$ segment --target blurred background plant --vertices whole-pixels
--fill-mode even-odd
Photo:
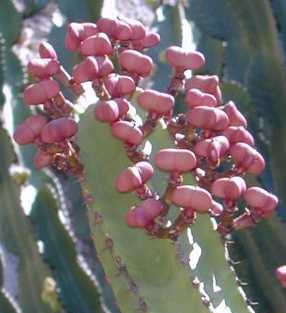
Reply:
[[[36,53],[39,42],[46,39],[55,47],[62,63],[69,72],[79,59],[64,49],[64,38],[68,22],[96,21],[100,16],[114,17],[120,15],[138,19],[161,34],[161,43],[149,53],[158,65],[155,75],[145,84],[162,91],[169,78],[169,68],[162,54],[169,45],[176,44],[189,48],[196,48],[206,55],[207,63],[199,73],[219,75],[222,83],[224,102],[233,99],[248,119],[251,132],[255,135],[258,148],[267,159],[267,170],[255,183],[275,192],[281,200],[277,214],[270,220],[262,222],[253,229],[232,234],[228,242],[229,261],[236,271],[238,285],[242,286],[247,298],[247,304],[257,313],[286,313],[286,294],[275,278],[275,269],[286,262],[286,210],[286,173],[283,168],[286,157],[285,127],[286,100],[285,54],[286,50],[286,5],[284,0],[186,0],[182,1],[128,0],[85,0],[79,1],[57,0],[1,0],[0,5],[0,105],[1,119],[0,142],[0,257],[1,261],[0,283],[2,287],[0,295],[0,313],[17,312],[68,312],[77,313],[100,312],[125,312],[118,303],[118,297],[105,275],[94,246],[86,208],[77,180],[51,169],[36,172],[32,163],[34,147],[18,147],[11,139],[15,126],[30,114],[30,108],[22,104],[22,91],[30,79],[25,70],[25,65]],[[212,268],[210,257],[223,252],[223,246],[217,251],[200,257],[194,275],[207,280],[204,287],[208,290],[208,283],[217,284],[213,279],[219,276],[225,289],[208,294],[216,312],[243,313],[236,304],[238,296],[228,295],[226,290],[232,286],[223,276],[225,265]],[[198,239],[195,227],[193,237],[197,246],[206,252],[213,242],[212,232]],[[175,110],[179,112],[185,109],[179,101]],[[210,275],[204,272],[210,267]],[[205,312],[202,308],[195,312]]]

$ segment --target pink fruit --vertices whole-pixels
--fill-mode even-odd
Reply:
[[[150,179],[153,174],[153,170],[152,166],[147,162],[143,161],[138,163],[131,167],[129,167],[123,171],[121,173],[117,178],[116,181],[116,187],[117,191],[122,192],[129,192],[133,191],[144,185],[146,181]]]
[[[196,158],[193,152],[189,150],[185,149],[161,149],[155,156],[155,161],[158,168],[165,171],[176,172],[184,172],[191,171],[196,165]]]
[[[254,146],[254,139],[253,137],[244,127],[240,126],[232,126],[223,131],[223,135],[227,137],[230,143],[233,144],[241,142],[245,143],[249,145]]]
[[[222,94],[219,85],[219,80],[218,76],[214,75],[208,76],[210,75],[197,75],[187,80],[185,86],[186,90],[193,89],[198,89],[202,91],[203,92],[213,95],[216,99],[219,105],[222,101]]]
[[[118,121],[112,125],[112,135],[115,137],[128,144],[135,145],[140,145],[143,140],[143,134],[141,130],[131,122],[125,121]]]
[[[227,138],[223,136],[217,136],[209,139],[206,139],[201,141],[196,144],[194,150],[197,155],[202,156],[206,158],[210,161],[214,163],[218,163],[219,159],[225,156],[230,146],[229,142]]]
[[[212,198],[209,192],[202,188],[195,186],[181,185],[183,186],[177,186],[172,195],[172,202],[177,205],[186,209],[192,209],[200,213],[204,213],[208,211],[212,206]]]
[[[42,58],[34,58],[29,62],[27,67],[28,73],[36,77],[43,78],[48,78],[55,74],[60,70],[60,66],[59,62],[55,59],[51,59],[47,58],[46,59]]]
[[[98,28],[100,32],[106,33],[109,37],[113,37],[116,31],[117,27],[117,23],[115,19],[107,18],[100,18],[96,23]]]
[[[41,42],[39,46],[39,54],[41,58],[55,59],[59,58],[57,56],[57,54],[52,45],[47,42]]]
[[[203,92],[198,89],[192,89],[188,90],[185,100],[189,108],[193,108],[199,106],[205,106],[214,107],[217,105],[217,101],[215,97],[213,95]]]
[[[109,74],[104,81],[104,84],[107,90],[112,97],[112,98],[116,98],[128,95],[130,95],[134,92],[135,88],[135,84],[132,78],[128,76],[113,74]]]
[[[24,91],[24,102],[29,105],[36,105],[45,103],[45,102],[54,97],[61,91],[57,82],[51,79],[45,79],[39,82],[28,86]]]
[[[130,40],[132,36],[132,31],[131,27],[127,23],[122,20],[118,19],[116,19],[116,27],[114,32],[113,33],[113,37],[114,39],[123,41]]]
[[[203,54],[197,51],[187,51],[181,47],[177,46],[172,46],[167,49],[166,54],[167,59],[168,63],[178,71],[180,72],[184,71],[188,69],[193,70],[199,69],[201,67],[205,64],[205,58]]]
[[[51,143],[60,142],[75,135],[77,131],[77,125],[75,121],[69,118],[63,117],[62,118],[56,119],[51,121],[43,127],[42,131],[41,132],[41,139],[43,143]]]
[[[159,200],[152,199],[148,199],[143,201],[137,206],[129,209],[126,214],[126,221],[128,225],[128,226],[133,227],[144,228],[147,224],[151,222],[164,211],[164,207],[163,203]]]
[[[212,216],[218,217],[219,216],[223,213],[224,209],[222,205],[219,203],[213,200],[212,205],[211,209],[210,207],[210,212]]]
[[[73,72],[73,76],[74,80],[78,83],[82,83],[84,82],[91,81],[96,78],[96,77],[98,73],[99,69],[97,61],[95,57],[87,57],[80,63],[74,67]]]
[[[146,34],[146,35],[142,40],[134,41],[132,43],[133,48],[140,50],[153,47],[160,43],[160,36],[158,33],[152,32],[150,32]]]
[[[134,73],[140,76],[145,77],[149,76],[153,68],[153,62],[151,58],[135,50],[133,50],[127,49],[120,53],[119,58],[119,62],[122,67],[122,68],[131,73]]]
[[[29,144],[34,142],[35,139],[39,136],[42,129],[47,122],[47,118],[42,115],[33,115],[25,120],[24,122],[17,127],[14,133],[13,137],[16,142],[21,145]]]
[[[262,214],[263,217],[266,217],[270,215],[275,209],[278,203],[278,200],[276,196],[259,187],[249,187],[244,194],[244,198],[247,204],[250,208],[250,209],[254,209],[258,211]]]
[[[99,33],[97,34],[89,37],[82,42],[80,46],[80,51],[83,56],[102,56],[109,55],[113,53],[113,50],[112,45],[108,36],[104,33]]]
[[[138,104],[144,109],[148,111],[158,113],[156,114],[161,114],[166,113],[173,109],[175,101],[174,102],[174,97],[168,94],[149,89],[147,89],[140,93],[137,99],[138,100]]]
[[[254,175],[260,175],[264,169],[265,167],[265,163],[264,159],[260,153],[258,152],[252,147],[245,143],[235,143],[230,149],[230,153],[237,167]]]
[[[116,121],[120,117],[124,115],[128,112],[129,108],[129,104],[127,100],[123,98],[119,98],[115,99],[106,101],[100,101],[98,102],[96,107],[95,108],[95,115],[96,119],[102,122],[112,123],[112,122]]]
[[[153,169],[152,165],[149,162],[145,161],[139,161],[141,162],[137,162],[135,166],[139,170],[140,176],[144,182],[145,182],[150,179],[153,175],[154,170]]]
[[[71,51],[75,51],[79,49],[81,42],[85,40],[85,39],[98,33],[98,30],[96,24],[92,23],[70,23],[68,26],[67,33],[65,39],[65,45],[67,49]]]
[[[204,129],[207,129],[219,131],[226,129],[228,127],[229,121],[227,116],[224,111],[221,110],[217,108],[211,107],[202,106],[198,106],[191,110],[188,114],[188,120],[190,124],[190,125]]]
[[[98,67],[97,77],[100,78],[104,78],[109,75],[109,74],[113,72],[114,68],[113,64],[110,59],[106,56],[102,57],[96,57],[96,59]]]
[[[132,34],[130,40],[139,40],[144,39],[144,38],[146,35],[146,30],[144,25],[140,22],[136,20],[125,18],[122,20],[124,21],[130,26]]]
[[[51,165],[53,164],[53,157],[52,155],[40,150],[38,150],[34,158],[34,165],[36,169],[40,169]]]
[[[276,276],[280,282],[283,287],[286,288],[286,265],[283,265],[279,267],[276,270]]]
[[[211,192],[217,197],[228,200],[235,200],[242,196],[242,195],[246,190],[246,184],[243,178],[242,178],[238,176],[234,176],[236,177],[226,178],[222,178],[215,180],[212,184],[211,188]]]
[[[234,102],[233,101],[229,101],[224,107],[223,109],[228,116],[230,121],[230,126],[241,126],[245,128],[247,127],[247,121],[245,117],[243,115],[237,108]]]

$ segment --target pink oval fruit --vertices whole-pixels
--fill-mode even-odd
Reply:
[[[222,178],[215,180],[212,184],[211,188],[211,192],[216,196],[222,199],[231,200],[235,200],[242,196],[242,195],[246,190],[246,184],[243,178],[242,178],[238,176],[233,176],[235,177],[227,178]]]
[[[60,70],[60,66],[59,62],[55,59],[54,59],[53,59],[33,58],[28,64],[27,69],[28,73],[36,77],[43,78],[48,78],[55,74]]]
[[[74,80],[78,83],[82,83],[84,82],[91,81],[96,78],[97,74],[99,70],[98,64],[96,58],[92,57],[87,57],[80,63],[74,67],[73,72],[73,76]]]
[[[124,96],[131,95],[134,91],[136,87],[134,82],[132,78],[124,75],[111,74],[109,75],[108,75],[104,81],[104,84],[107,90],[112,97],[112,98],[116,98]]]
[[[96,106],[95,109],[95,116],[98,121],[110,123],[115,121],[118,120],[119,116],[119,110],[118,105],[115,101],[111,100],[107,101],[99,101]]]
[[[138,104],[144,109],[148,111],[157,113],[158,114],[163,114],[168,112],[173,109],[175,101],[173,96],[172,96],[168,94],[159,92],[155,90],[147,89],[140,93],[137,99],[138,100]]]
[[[241,126],[245,128],[247,127],[247,121],[245,117],[243,115],[237,108],[234,102],[233,101],[229,101],[224,107],[223,109],[228,116],[230,121],[230,126]]]
[[[99,33],[97,34],[89,37],[82,42],[80,46],[80,51],[83,56],[102,56],[109,55],[113,53],[113,50],[112,45],[108,36],[104,33]]]
[[[254,175],[260,175],[264,169],[265,167],[265,163],[264,159],[261,154],[252,147],[245,143],[235,143],[230,149],[230,153],[237,167],[244,171],[246,171]]]
[[[222,101],[222,94],[219,85],[219,80],[218,76],[214,75],[196,75],[187,80],[185,86],[186,90],[193,89],[198,89],[202,91],[203,92],[213,95],[216,99],[219,105]]]
[[[145,77],[149,76],[153,68],[153,62],[151,58],[137,51],[129,49],[127,49],[120,53],[119,58],[119,62],[123,69],[124,69],[131,73],[134,73],[140,76]]]
[[[188,51],[178,46],[172,46],[168,48],[167,47],[166,54],[167,60],[170,65],[180,72],[184,71],[188,69],[193,70],[199,69],[201,67],[205,64],[205,58],[203,54],[197,51]]]
[[[40,169],[51,165],[53,164],[53,157],[52,155],[40,150],[38,150],[35,156],[33,162],[34,160],[34,165],[36,169]]]
[[[225,156],[230,146],[228,139],[224,136],[218,136],[207,139],[201,141],[196,144],[194,150],[197,155],[202,156],[206,158],[212,162],[216,163],[220,160],[219,159]]]
[[[58,83],[55,81],[51,79],[45,79],[39,82],[28,86],[24,91],[24,96],[23,94],[24,101],[26,104],[31,105],[36,105],[45,103],[45,102],[54,97],[60,92],[60,88]]]
[[[183,186],[178,186],[174,191],[171,198],[173,203],[177,205],[186,209],[192,209],[200,213],[204,213],[208,211],[212,206],[212,198],[209,192],[202,188],[196,186],[182,185]]]
[[[75,121],[69,118],[63,117],[62,118],[56,119],[51,121],[43,127],[42,131],[41,132],[41,138],[42,142],[47,143],[51,143],[60,142],[75,135],[77,131],[77,125]]]
[[[229,123],[228,117],[227,116],[224,111],[221,110],[217,108],[211,107],[202,106],[198,106],[191,110],[188,114],[188,120],[189,122],[192,126],[201,128],[205,129],[209,129],[219,131],[226,129]]]
[[[14,133],[13,137],[16,142],[21,145],[29,144],[34,142],[35,139],[39,136],[42,129],[47,123],[47,118],[42,115],[33,115],[25,120],[24,122],[17,127]]]
[[[118,121],[112,125],[112,135],[117,138],[126,143],[133,145],[140,145],[143,140],[143,135],[142,131],[131,122],[125,121]]]
[[[213,95],[206,93],[203,92],[198,89],[192,89],[188,90],[185,100],[186,103],[189,108],[193,108],[199,106],[205,106],[214,107],[217,105],[217,101],[215,97]]]
[[[254,146],[254,139],[253,137],[244,127],[240,126],[232,126],[223,131],[223,135],[227,137],[230,143],[233,144],[241,142],[245,143],[249,145]]]
[[[55,50],[52,45],[47,42],[41,42],[38,49],[39,50],[39,54],[41,58],[56,59],[58,58]]]
[[[196,164],[196,158],[193,152],[189,150],[185,149],[161,149],[155,156],[155,160],[157,167],[161,169],[161,170],[173,172],[186,172],[190,171],[195,168]]]
[[[97,77],[100,78],[104,78],[109,75],[109,74],[113,72],[114,68],[112,61],[106,56],[102,56],[104,57],[96,57],[97,64],[98,68]]]
[[[244,198],[247,204],[250,208],[250,209],[254,209],[260,211],[263,217],[266,217],[273,213],[278,203],[278,198],[274,195],[259,187],[249,187],[244,194]]]

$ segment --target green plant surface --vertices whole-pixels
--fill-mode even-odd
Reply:
[[[134,312],[134,296],[139,296],[147,303],[147,312],[189,312],[190,306],[197,312],[208,312],[207,308],[202,304],[198,291],[192,288],[188,271],[181,263],[173,245],[170,241],[153,239],[145,235],[142,231],[131,229],[125,225],[124,216],[127,209],[138,202],[133,194],[121,194],[115,191],[114,183],[116,176],[125,168],[129,166],[129,162],[123,150],[122,144],[112,137],[109,127],[94,120],[92,112],[95,106],[91,106],[81,118],[79,133],[79,143],[81,150],[81,157],[84,164],[87,181],[91,191],[96,200],[90,211],[91,217],[97,211],[102,217],[102,223],[93,223],[92,229],[99,258],[103,258],[102,262],[108,277],[112,284],[121,312]],[[119,276],[114,271],[113,259],[106,247],[106,240],[104,233],[112,239],[112,250],[115,256],[119,256],[128,273],[128,277],[137,285],[138,293],[127,288],[128,281],[124,284],[118,280],[123,280],[124,272]],[[118,156],[114,163],[114,155]],[[92,132],[93,136],[86,136]],[[170,295],[164,298],[166,294]]]
[[[33,206],[31,217],[37,231],[39,239],[44,243],[44,258],[52,268],[60,289],[60,299],[69,312],[80,312],[84,313],[95,312],[103,312],[100,301],[100,296],[94,284],[90,278],[80,267],[77,260],[74,243],[60,221],[58,215],[58,204],[55,198],[46,187],[42,187],[39,191]]]
[[[46,313],[53,311],[48,304],[43,302],[41,298],[41,294],[43,290],[43,285],[45,278],[52,275],[42,261],[37,249],[37,245],[33,230],[27,218],[21,208],[19,197],[19,188],[9,175],[9,168],[15,160],[15,156],[7,133],[2,129],[0,129],[0,144],[3,152],[0,156],[0,196],[1,200],[0,233],[0,240],[1,244],[10,254],[14,256],[18,263],[16,276],[19,289],[14,291],[17,293],[17,300],[23,312],[23,313],[38,312]]]

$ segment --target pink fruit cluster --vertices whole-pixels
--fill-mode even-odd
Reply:
[[[70,169],[72,164],[78,164],[78,168],[72,172],[77,174],[81,168],[79,164],[78,149],[74,141],[77,126],[72,117],[72,102],[65,98],[60,88],[69,88],[77,98],[83,91],[83,83],[90,82],[99,99],[95,107],[94,115],[97,121],[108,124],[113,137],[122,142],[129,158],[133,164],[119,174],[114,184],[118,192],[135,192],[141,200],[139,204],[127,210],[126,221],[130,227],[143,228],[150,234],[157,237],[174,239],[190,225],[195,222],[196,215],[207,213],[217,218],[219,231],[223,234],[250,226],[262,219],[271,216],[278,202],[276,197],[260,187],[248,186],[244,178],[246,174],[260,175],[264,169],[265,162],[262,156],[255,148],[255,140],[247,129],[247,121],[232,100],[224,104],[218,76],[212,75],[194,75],[190,78],[185,77],[185,70],[197,70],[205,64],[205,56],[197,51],[189,51],[177,46],[171,46],[166,51],[166,59],[172,69],[172,74],[169,85],[164,92],[151,89],[138,88],[141,81],[152,75],[154,68],[153,60],[144,52],[160,43],[160,34],[147,30],[141,22],[124,18],[101,18],[95,23],[69,23],[65,41],[66,48],[71,51],[77,51],[83,59],[73,68],[72,75],[68,74],[60,63],[52,46],[46,43],[41,44],[39,48],[40,58],[33,59],[28,66],[28,72],[36,78],[36,82],[25,89],[24,100],[29,106],[39,105],[46,115],[36,115],[27,119],[15,130],[14,139],[20,144],[36,144],[39,150],[35,160],[35,167],[40,168],[66,159],[68,166],[61,166]],[[173,147],[162,149],[154,154],[154,165],[150,163],[149,156],[143,152],[142,147],[149,135],[155,130],[159,120],[163,121],[173,142]],[[165,192],[161,196],[152,190],[148,184],[153,177],[155,165],[157,170],[166,172],[170,175]],[[134,111],[131,101],[136,101],[138,106],[147,112],[142,124],[129,112]],[[177,94],[185,97],[186,113],[173,114]],[[172,204],[180,208],[177,218],[169,225],[166,217]],[[197,183],[197,187],[184,183],[184,175],[191,172]],[[246,208],[238,209],[238,203],[243,203]]]

